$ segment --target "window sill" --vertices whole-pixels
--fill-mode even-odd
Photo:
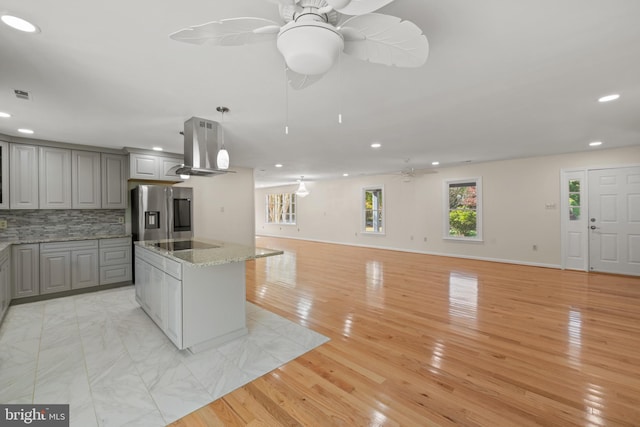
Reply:
[[[459,242],[480,243],[484,243],[484,240],[481,238],[461,237],[455,237],[447,236],[442,238],[445,240]]]
[[[361,231],[360,233],[361,235],[376,236],[384,236],[387,235],[383,232],[380,233],[376,232],[365,231]]]

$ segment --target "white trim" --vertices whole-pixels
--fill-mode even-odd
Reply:
[[[262,233],[255,236],[258,237],[270,237],[306,241],[321,243],[334,244],[345,246],[350,246],[374,249],[378,249],[395,251],[428,255],[439,256],[462,259],[477,260],[482,261],[504,263],[508,264],[521,265],[546,268],[561,269],[561,265],[530,262],[526,261],[504,259],[472,256],[426,251],[389,247],[340,242],[327,240],[304,238],[267,234]]]

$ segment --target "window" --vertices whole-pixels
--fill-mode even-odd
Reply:
[[[383,187],[377,187],[373,188],[363,188],[363,209],[364,223],[363,232],[370,233],[384,234],[384,215],[383,192]]]
[[[575,221],[580,220],[581,211],[580,188],[580,179],[570,179],[569,182],[569,217],[570,221]]]
[[[474,179],[452,180],[444,180],[445,212],[444,238],[450,239],[471,240],[482,241],[482,232],[481,187],[481,178],[472,178]]]
[[[296,225],[296,197],[295,193],[283,193],[281,194],[270,194],[266,195],[266,223],[277,224],[285,224]]]

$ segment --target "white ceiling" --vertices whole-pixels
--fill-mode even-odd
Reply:
[[[430,56],[424,68],[400,69],[362,62],[343,55],[341,73],[335,67],[321,81],[301,91],[288,91],[290,135],[284,135],[286,96],[283,61],[273,43],[236,47],[194,46],[170,40],[168,34],[187,26],[231,17],[254,16],[280,21],[276,6],[265,0],[196,0],[168,1],[4,0],[0,12],[10,12],[35,22],[42,30],[39,34],[20,33],[0,24],[0,110],[13,114],[11,119],[0,119],[0,133],[17,136],[16,128],[33,128],[35,138],[117,148],[162,146],[167,151],[182,153],[182,122],[193,116],[220,121],[217,105],[231,108],[223,123],[232,166],[255,168],[257,186],[291,183],[302,174],[309,181],[352,175],[393,172],[408,167],[431,168],[431,161],[439,160],[442,167],[463,163],[588,150],[588,141],[603,140],[602,149],[640,144],[640,0],[397,0],[379,12],[411,20],[423,30],[430,42]],[[611,93],[621,93],[619,101],[601,105],[596,98]],[[31,91],[32,101],[16,100],[13,89]],[[380,141],[382,148],[374,151],[368,145]],[[341,111],[344,123],[336,121]]]

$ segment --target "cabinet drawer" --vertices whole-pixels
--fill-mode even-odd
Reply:
[[[100,239],[99,243],[99,247],[102,248],[114,247],[125,246],[131,246],[132,242],[130,237],[126,237],[122,238]]]
[[[40,252],[59,251],[63,250],[90,249],[98,249],[98,240],[82,240],[80,241],[70,241],[60,242],[40,243]]]
[[[123,246],[121,247],[106,247],[108,248],[101,247],[100,252],[100,266],[110,266],[124,264],[131,264],[131,246]]]
[[[168,274],[180,280],[182,279],[182,264],[178,262],[168,259],[165,258],[165,266],[164,271]]]
[[[123,282],[127,281],[131,281],[132,276],[131,271],[131,263],[127,264],[118,265],[110,266],[104,266],[100,267],[100,285]]]
[[[136,256],[162,271],[180,280],[182,279],[182,264],[176,261],[166,258],[147,249],[136,247]]]

